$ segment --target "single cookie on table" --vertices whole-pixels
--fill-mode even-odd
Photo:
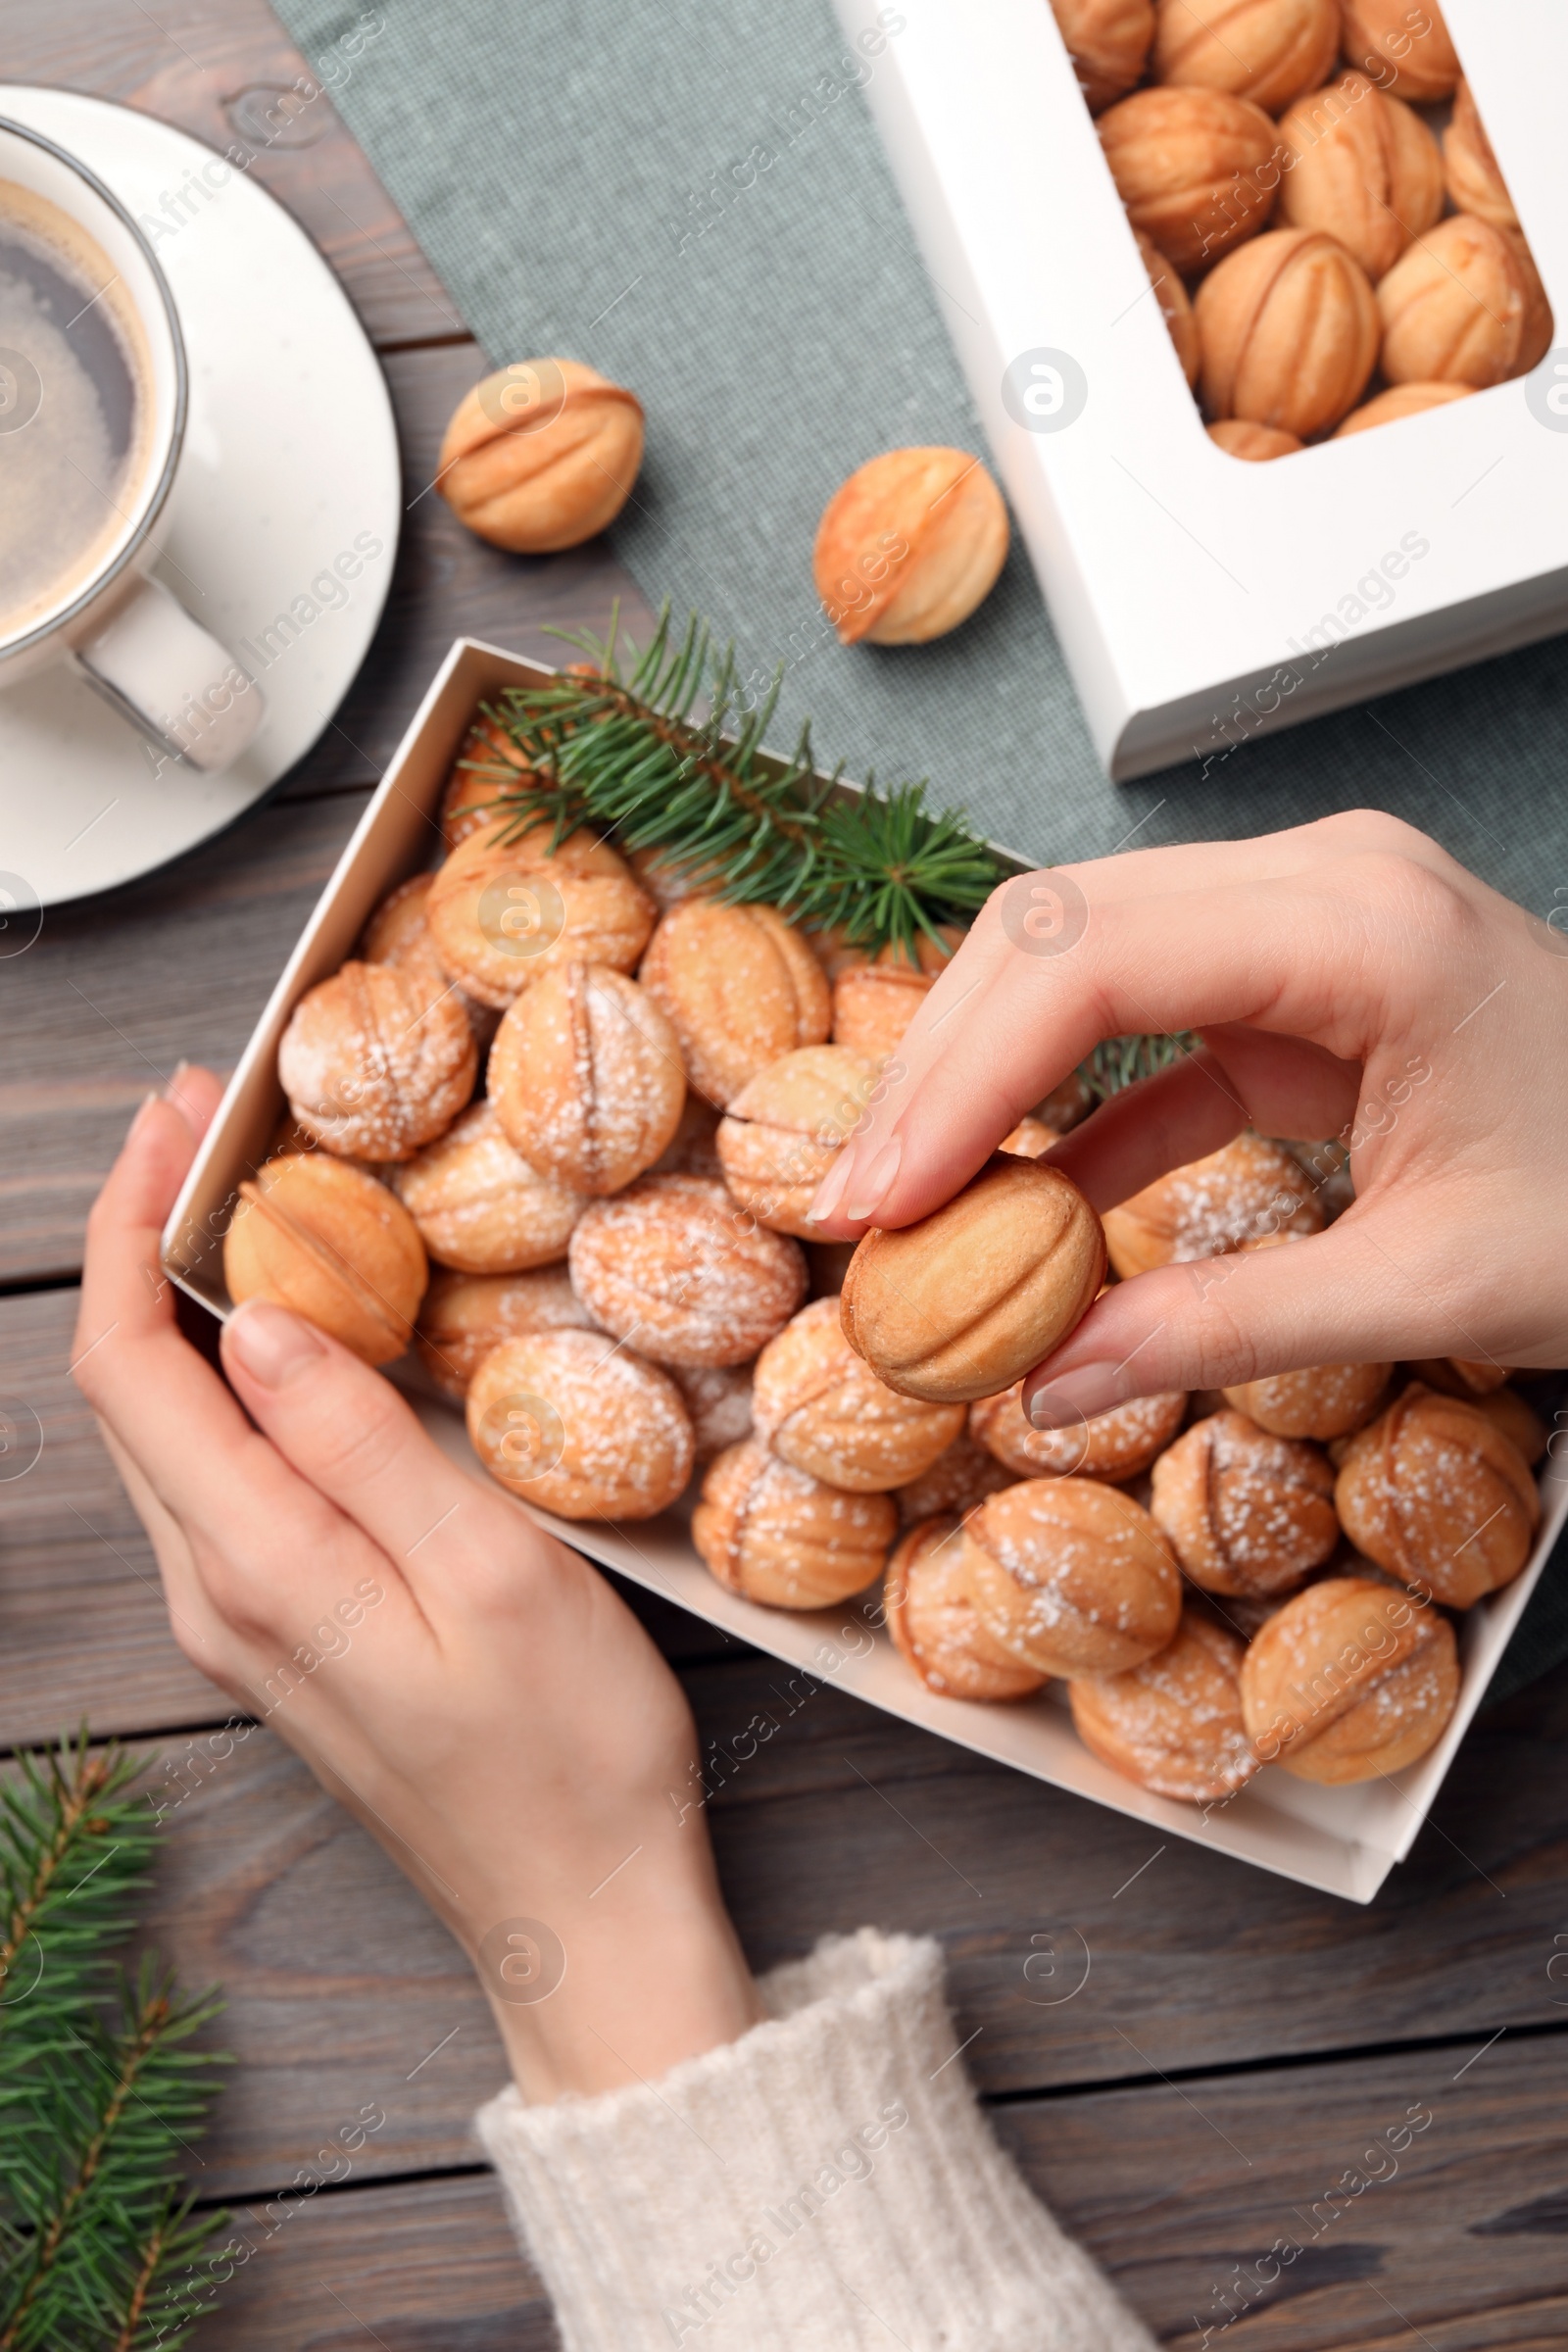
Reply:
[[[1103,1216],[1108,1258],[1119,1276],[1127,1279],[1166,1263],[1191,1261],[1238,1250],[1246,1241],[1286,1228],[1295,1233],[1312,1235],[1322,1230],[1323,1214],[1310,1177],[1282,1147],[1247,1133],[1212,1154],[1169,1172]]]
[[[482,716],[469,729],[443,790],[440,820],[444,845],[449,854],[475,833],[494,823],[500,813],[495,805],[503,794],[514,792],[533,773],[517,747],[496,721]]]
[[[890,1556],[885,1576],[883,1597],[885,1623],[898,1650],[927,1688],[945,1696],[983,1701],[1008,1701],[1031,1695],[1048,1678],[1021,1662],[985,1635],[968,1597],[961,1561],[960,1519],[952,1515],[928,1517],[908,1529]]]
[[[1241,1668],[1242,1706],[1249,1735],[1262,1762],[1276,1762],[1295,1777],[1324,1785],[1353,1784],[1397,1772],[1428,1751],[1450,1720],[1460,1689],[1457,1650],[1451,1624],[1437,1609],[1396,1589],[1362,1578],[1332,1578],[1305,1588],[1273,1614],[1251,1642]]]
[[[487,1065],[487,1087],[502,1126],[514,1149],[543,1175],[573,1190],[600,1196],[616,1193],[660,1159],[677,1130],[685,1099],[685,1079],[675,1039],[666,1020],[637,983],[612,967],[573,962],[548,972],[512,1004],[502,1021]]]
[[[636,1520],[654,1516],[678,1498],[690,1479],[695,1454],[691,1421],[679,1391],[664,1372],[603,1333],[557,1327],[506,1341],[482,1360],[466,1392],[466,1421],[470,1440],[484,1467],[511,1492],[560,1517],[576,1520]]]
[[[701,1466],[753,1434],[751,1364],[731,1366],[670,1364],[665,1367],[683,1396],[693,1426],[696,1461]]]
[[[393,1172],[391,1183],[417,1225],[429,1254],[442,1265],[474,1274],[504,1274],[551,1264],[564,1258],[572,1230],[588,1204],[589,1195],[568,1189],[538,1173],[512,1147],[489,1101],[472,1103],[446,1133]]]
[[[1172,1641],[1151,1658],[1121,1673],[1074,1680],[1068,1690],[1073,1721],[1085,1744],[1099,1760],[1155,1793],[1181,1800],[1201,1802],[1230,1796],[1246,1785],[1261,1765],[1245,1726],[1239,1677],[1247,1646],[1201,1609],[1187,1606]]]
[[[469,1274],[438,1267],[433,1273],[421,1306],[416,1336],[418,1354],[435,1384],[448,1396],[461,1403],[481,1361],[505,1341],[541,1331],[564,1328],[596,1330],[595,1320],[575,1293],[564,1265],[557,1264],[515,1274]]]
[[[844,1143],[857,1127],[879,1084],[876,1061],[837,1045],[800,1047],[752,1077],[731,1102],[717,1129],[716,1149],[725,1181],[736,1200],[765,1225],[805,1240],[812,1239],[816,1230],[807,1219],[811,1200]]]
[[[1539,1494],[1528,1464],[1508,1436],[1476,1405],[1438,1394],[1414,1381],[1381,1416],[1349,1441],[1339,1473],[1334,1496],[1340,1519],[1353,1545],[1375,1563],[1446,1606],[1465,1609],[1517,1576],[1529,1557],[1542,1513]]]
[[[1079,1474],[1115,1485],[1141,1476],[1178,1434],[1187,1405],[1187,1393],[1164,1393],[1131,1400],[1076,1426],[1047,1431],[1036,1430],[1024,1414],[1021,1380],[1001,1395],[975,1401],[969,1412],[969,1434],[1021,1479]]]
[[[843,1327],[852,1345],[888,1386],[932,1402],[968,1402],[1000,1393],[1045,1357],[1081,1320],[1101,1289],[1105,1267],[1105,1243],[1098,1216],[1068,1177],[1047,1164],[999,1153],[950,1201],[913,1224],[892,1231],[872,1228],[858,1245],[842,1293]]]
[[[1330,1464],[1314,1446],[1269,1435],[1237,1411],[1227,1409],[1194,1425],[1153,1463],[1152,1511],[1192,1581],[1210,1592],[1258,1596],[1290,1592],[1332,1555],[1341,1536],[1333,1499],[1336,1479]]]
[[[803,935],[774,907],[692,898],[660,919],[638,976],[674,1030],[693,1089],[720,1107],[725,1107],[754,1076],[790,1051],[827,1041],[832,1014],[827,980]]]
[[[1490,1359],[1450,1358],[1412,1360],[1407,1367],[1410,1376],[1436,1391],[1472,1401],[1500,1390],[1509,1379],[1511,1367],[1500,1365]]]
[[[923,1474],[895,1491],[901,1519],[906,1527],[928,1518],[954,1514],[962,1517],[993,1494],[1018,1481],[1015,1474],[973,1439],[965,1427]]]
[[[1278,1437],[1326,1443],[1355,1431],[1375,1414],[1393,1373],[1392,1363],[1329,1365],[1269,1376],[1222,1391],[1226,1402],[1264,1430]]]
[[[546,973],[577,960],[628,972],[634,967],[652,931],[656,909],[616,851],[582,829],[557,843],[549,821],[530,823],[513,838],[517,821],[502,816],[481,827],[451,853],[435,877],[425,904],[431,935],[443,970],[481,1003],[503,1010]]]
[[[373,1366],[390,1361],[406,1351],[427,1278],[426,1255],[414,1220],[386,1186],[357,1167],[318,1152],[298,1152],[267,1161],[253,1181],[243,1180],[223,1246],[224,1281],[235,1305],[257,1297],[290,1309],[335,1338]]]
[[[962,1547],[966,1590],[986,1634],[1011,1654],[1043,1674],[1067,1677],[1123,1672],[1163,1648],[1175,1632],[1181,1608],[1181,1581],[1173,1549],[1149,1513],[1122,1492],[1082,1478],[1021,1482],[990,1497],[965,1520]]]
[[[764,1605],[802,1610],[831,1606],[865,1589],[880,1574],[897,1532],[897,1509],[886,1494],[842,1493],[782,1460],[755,1438],[720,1452],[708,1471],[692,1524],[693,1544],[718,1584]]]
[[[829,1484],[849,1492],[890,1492],[929,1469],[963,1428],[964,1407],[917,1400],[888,1388],[851,1347],[842,1330],[838,1301],[830,1298],[807,1304],[760,1351],[754,1376],[753,1416],[755,1431],[782,1458]]]
[[[841,963],[832,988],[832,1036],[834,1044],[865,1056],[878,1066],[893,1055],[919,1006],[961,944],[965,933],[954,926],[943,926],[940,942],[922,933],[910,944],[895,943],[883,948],[874,957],[852,956]]]
[[[655,1360],[668,1364],[730,1365],[746,1363],[786,1325],[805,1294],[807,1274],[799,1245],[745,1218],[718,1180],[683,1175],[649,1175],[618,1195],[590,1205],[573,1232],[568,1253],[573,1284],[600,1323]]]
[[[420,962],[405,967],[351,960],[309,992],[295,1007],[278,1048],[278,1075],[295,1120],[317,1142],[339,1156],[382,1162],[404,1160],[444,1132],[471,1098],[477,1069],[476,1044],[466,1015],[433,967]]]

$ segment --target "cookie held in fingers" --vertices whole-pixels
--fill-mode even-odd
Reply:
[[[555,1264],[514,1274],[471,1274],[440,1268],[434,1272],[419,1311],[416,1344],[423,1366],[444,1394],[462,1403],[480,1362],[505,1341],[540,1331],[566,1328],[594,1330],[595,1320],[575,1293],[564,1265]]]
[[[405,965],[351,960],[309,992],[295,1007],[278,1047],[278,1075],[295,1120],[309,1136],[338,1156],[381,1162],[406,1159],[445,1131],[472,1095],[478,1062],[473,1034],[466,1013],[430,959],[420,958]]]
[[[1153,1465],[1151,1511],[1174,1546],[1184,1572],[1207,1592],[1262,1598],[1290,1591],[1333,1554],[1341,1535],[1333,1501],[1335,1478],[1328,1460],[1312,1446],[1272,1436],[1232,1409],[1196,1422]]]
[[[426,1253],[413,1219],[389,1190],[367,1172],[319,1152],[301,1152],[270,1159],[241,1186],[223,1247],[224,1279],[234,1304],[258,1298],[293,1310],[375,1366],[393,1360],[407,1349],[427,1277]]]
[[[1021,1380],[999,1396],[979,1400],[970,1407],[969,1434],[1021,1479],[1077,1474],[1115,1485],[1141,1476],[1175,1438],[1187,1407],[1187,1393],[1163,1393],[1131,1400],[1080,1424],[1048,1431],[1036,1431],[1023,1410]]]
[[[1200,1803],[1232,1796],[1258,1771],[1260,1761],[1248,1735],[1242,1708],[1239,1677],[1246,1645],[1199,1608],[1187,1607],[1171,1642],[1148,1660],[1119,1674],[1074,1680],[1068,1691],[1074,1723],[1086,1746],[1103,1763],[1157,1794]]]
[[[886,1494],[842,1493],[785,1462],[755,1438],[724,1450],[710,1467],[692,1523],[692,1543],[719,1585],[762,1605],[796,1609],[827,1608],[865,1589],[881,1571],[898,1528],[896,1506]]]
[[[486,1085],[503,1129],[514,1147],[541,1175],[567,1189],[600,1197],[618,1192],[660,1158],[678,1129],[685,1097],[685,1080],[677,1045],[667,1022],[638,984],[613,968],[574,962],[549,972],[514,1003],[503,1019],[489,1057]]]
[[[1069,1479],[1021,1482],[989,1498],[965,1521],[962,1547],[966,1591],[987,1636],[1013,1656],[1042,1674],[1067,1677],[1120,1673],[1161,1650],[1175,1632],[1181,1608],[1181,1579],[1172,1547],[1152,1517],[1125,1494],[1092,1481]]]
[[[1004,1390],[1057,1347],[1084,1317],[1102,1286],[1105,1268],[1105,1238],[1097,1214],[1069,1178],[1048,1163],[999,1153],[950,1201],[911,1225],[896,1230],[871,1229],[858,1244],[845,1282],[840,1305],[845,1335],[884,1383],[906,1395],[937,1402],[970,1402]]]
[[[1348,1442],[1334,1494],[1341,1522],[1353,1544],[1380,1567],[1445,1605],[1464,1610],[1518,1575],[1529,1557],[1542,1512],[1539,1494],[1528,1464],[1510,1438],[1477,1405],[1435,1393],[1414,1381],[1383,1414]]]
[[[1241,1669],[1242,1706],[1249,1735],[1263,1763],[1277,1762],[1294,1777],[1330,1786],[1351,1784],[1397,1772],[1426,1753],[1445,1730],[1458,1698],[1459,1673],[1453,1627],[1437,1609],[1387,1586],[1360,1578],[1332,1578],[1298,1592],[1269,1618],[1250,1643]]]
[[[881,1382],[844,1337],[838,1300],[828,1298],[808,1303],[760,1350],[754,1379],[753,1415],[756,1432],[782,1458],[838,1488],[855,1493],[892,1491],[930,1469],[963,1428],[963,1405],[932,1403],[894,1391]]]
[[[505,1342],[482,1361],[467,1391],[466,1417],[469,1438],[485,1469],[512,1493],[561,1517],[575,1520],[640,1520],[656,1515],[681,1495],[691,1474],[695,1450],[691,1423],[679,1392],[666,1374],[603,1333],[554,1328]]]
[[[969,1599],[962,1567],[960,1521],[955,1516],[933,1516],[908,1529],[888,1560],[883,1596],[885,1623],[898,1650],[928,1689],[945,1696],[981,1701],[1008,1701],[1029,1695],[1044,1685],[1045,1675],[1023,1664],[985,1634]]]
[[[618,1195],[590,1205],[572,1234],[569,1256],[573,1284],[600,1323],[657,1362],[719,1366],[746,1363],[782,1330],[805,1295],[807,1270],[800,1245],[744,1217],[719,1180],[695,1176],[650,1174]]]

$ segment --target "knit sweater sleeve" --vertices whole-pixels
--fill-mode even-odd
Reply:
[[[861,1930],[771,1974],[760,1985],[769,2020],[649,2085],[530,2108],[511,2086],[479,2112],[478,2132],[503,2181],[519,2233],[553,2296],[564,2352],[667,2352],[672,2345],[740,2352],[878,2352],[895,2342],[951,2352],[1153,2352],[1152,2338],[1026,2187],[985,2124],[956,2054],[936,1943]]]

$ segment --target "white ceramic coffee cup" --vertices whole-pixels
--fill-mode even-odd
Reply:
[[[210,773],[228,767],[254,738],[263,716],[263,696],[240,662],[149,571],[159,553],[158,523],[173,481],[186,424],[187,369],[177,314],[165,276],[131,216],[90,171],[50,139],[0,117],[0,177],[19,183],[56,207],[97,242],[138,316],[148,364],[142,389],[152,408],[149,455],[126,500],[118,528],[87,574],[70,579],[54,605],[0,637],[0,690],[57,662],[71,662],[141,731],[195,769]]]

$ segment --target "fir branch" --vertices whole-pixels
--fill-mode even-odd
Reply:
[[[512,819],[503,841],[547,820],[558,840],[581,824],[612,834],[623,849],[655,853],[677,871],[698,875],[729,903],[772,903],[811,928],[836,928],[871,953],[891,946],[912,956],[917,938],[975,911],[1001,875],[997,858],[956,812],[932,813],[921,782],[879,791],[872,777],[858,794],[816,770],[807,723],[789,760],[777,760],[764,750],[783,679],[781,669],[760,705],[746,710],[732,648],[719,655],[695,614],[677,641],[665,607],[651,644],[621,670],[613,630],[604,644],[582,634],[566,637],[587,659],[540,686],[508,689],[484,713],[510,742],[523,774],[508,760],[476,758],[466,763],[498,787],[494,807]]]
[[[1185,1032],[1168,1035],[1133,1035],[1102,1041],[1080,1068],[1097,1105],[1124,1088],[1153,1074],[1195,1051],[1199,1041],[1195,1033]]]

